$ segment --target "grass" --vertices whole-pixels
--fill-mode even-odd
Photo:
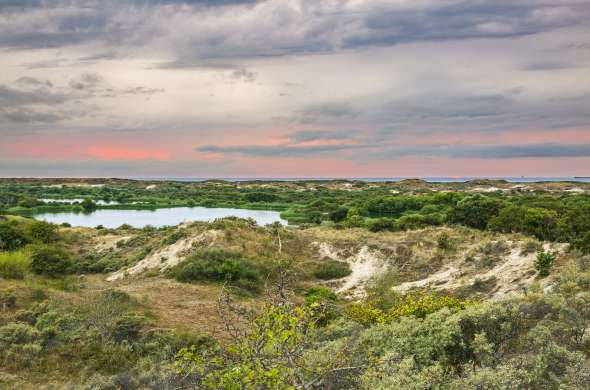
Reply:
[[[351,274],[350,264],[344,262],[331,260],[327,260],[327,261],[320,263],[314,272],[314,276],[320,279],[325,280],[337,279],[345,277]]]
[[[194,282],[203,281],[226,282],[233,286],[252,292],[258,292],[261,286],[261,282],[264,270],[259,267],[249,260],[243,257],[238,253],[226,250],[218,249],[208,249],[199,251],[189,257],[175,268],[172,272],[173,277],[180,282]]]
[[[14,252],[0,252],[0,277],[7,279],[18,279],[22,280],[30,270],[31,261],[28,255],[22,251],[18,251]]]

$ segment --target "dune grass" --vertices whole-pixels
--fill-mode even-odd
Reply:
[[[25,252],[21,251],[16,251],[14,252],[0,252],[0,277],[7,279],[24,279],[25,275],[29,272],[30,268],[30,258]]]

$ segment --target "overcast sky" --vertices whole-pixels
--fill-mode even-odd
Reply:
[[[0,0],[0,176],[252,177],[517,176],[590,176],[590,0],[265,0]]]

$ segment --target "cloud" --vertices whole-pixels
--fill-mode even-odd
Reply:
[[[37,89],[30,91],[17,89],[1,85],[0,86],[0,107],[11,107],[35,104],[55,105],[62,103],[66,100],[66,96],[62,94],[52,92],[45,89]]]
[[[533,144],[465,145],[434,144],[420,145],[386,145],[366,143],[349,144],[297,145],[298,144],[268,145],[216,146],[211,145],[196,147],[195,151],[200,152],[222,154],[236,154],[253,157],[301,158],[312,155],[316,157],[323,154],[336,154],[340,152],[353,151],[360,152],[349,158],[361,160],[392,160],[404,157],[413,157],[434,158],[441,157],[471,159],[509,159],[532,158],[559,158],[590,157],[590,144],[570,144],[548,143]]]
[[[348,139],[353,135],[353,131],[333,130],[303,130],[290,134],[291,140],[296,143],[300,143],[314,141],[344,140]]]
[[[289,120],[302,123],[313,123],[324,120],[343,119],[348,119],[353,118],[359,115],[359,111],[350,103],[326,102],[328,103],[322,103],[309,105],[300,110],[296,111],[291,119]]]
[[[242,69],[237,69],[232,72],[230,76],[231,79],[235,81],[250,82],[254,82],[256,78],[256,73],[244,68],[240,68]]]
[[[83,44],[87,42],[118,43],[119,48],[160,47],[188,63],[198,60],[277,56],[311,53],[326,53],[342,49],[372,46],[388,46],[410,42],[522,36],[574,25],[585,22],[590,14],[590,7],[586,2],[574,0],[550,1],[492,1],[428,0],[417,2],[354,1],[348,0],[335,2],[295,0],[291,1],[277,0],[256,1],[250,0],[183,0],[140,0],[120,2],[109,0],[98,2],[54,0],[23,2],[23,7],[18,7],[18,2],[11,0],[0,6],[7,17],[0,23],[0,45],[15,48],[44,48]],[[164,41],[174,43],[162,47]],[[131,50],[119,50],[126,54]]]
[[[180,175],[177,177],[190,177],[201,176],[205,177],[211,175],[222,174],[226,163],[222,162],[209,163],[205,161],[167,161],[154,159],[150,160],[99,160],[95,159],[57,160],[33,159],[0,159],[0,177],[171,177],[171,175]]]
[[[123,96],[144,96],[148,98],[152,95],[165,92],[163,88],[153,88],[142,86],[137,86],[118,88],[109,85],[100,74],[92,72],[87,72],[72,77],[64,84],[58,84],[48,80],[44,81],[30,76],[22,76],[10,85],[0,85],[0,124],[37,124],[41,123],[50,124],[67,121],[96,114],[101,109],[91,102],[96,98],[119,98]],[[13,131],[9,128],[0,128],[0,132]]]
[[[196,152],[222,154],[236,154],[255,157],[281,157],[286,158],[297,157],[318,156],[324,154],[331,154],[336,152],[368,148],[368,145],[356,144],[338,144],[308,145],[284,144],[282,145],[258,145],[226,146],[228,147],[209,145],[202,146],[194,148]]]
[[[11,109],[2,107],[0,110],[0,123],[15,123],[19,124],[28,123],[53,123],[69,119],[68,116],[63,114],[50,112],[41,112],[25,108],[21,108]]]
[[[432,145],[413,145],[393,146],[385,147],[382,150],[372,154],[369,158],[380,159],[394,159],[409,156],[425,157],[430,158],[442,157],[472,159],[510,159],[533,158],[561,158],[590,157],[590,144],[570,144],[548,143],[542,143],[538,144],[525,144],[471,145],[448,145],[444,144]]]

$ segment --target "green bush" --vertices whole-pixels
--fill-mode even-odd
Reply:
[[[329,213],[329,219],[336,223],[343,221],[347,217],[348,213],[348,208],[342,207],[339,208]]]
[[[332,260],[326,260],[318,265],[314,273],[314,276],[320,279],[324,280],[337,279],[345,277],[351,274],[351,271],[349,263]]]
[[[305,297],[305,301],[306,305],[312,305],[315,303],[319,303],[332,301],[336,301],[337,297],[334,291],[328,288],[322,287],[311,287],[306,290],[304,295]]]
[[[368,228],[371,232],[390,231],[394,231],[398,229],[398,227],[395,219],[389,218],[378,218],[367,223]]]
[[[542,251],[537,254],[537,257],[535,263],[535,267],[540,277],[544,277],[549,275],[549,271],[554,262],[556,258],[556,253]]]
[[[34,273],[53,277],[68,274],[72,272],[73,263],[68,253],[64,250],[60,248],[46,245],[36,245],[31,248],[31,269]]]
[[[9,222],[2,222],[0,225],[0,250],[16,250],[26,245],[29,241],[25,233],[14,224]]]
[[[31,262],[30,258],[24,252],[20,251],[18,252],[12,252],[0,253],[0,277],[7,279],[23,279],[29,270],[30,270]]]
[[[56,241],[59,237],[57,231],[57,226],[53,224],[43,221],[35,221],[27,225],[27,230],[32,240],[43,243],[50,243]]]
[[[228,282],[230,285],[254,292],[259,291],[261,287],[261,281],[264,270],[248,259],[244,258],[238,253],[221,249],[209,249],[199,251],[193,254],[171,271],[174,278],[179,281],[184,282],[207,281]]]
[[[13,344],[25,344],[33,342],[37,340],[40,335],[37,329],[29,325],[21,323],[10,323],[0,328],[0,342],[1,350]]]

